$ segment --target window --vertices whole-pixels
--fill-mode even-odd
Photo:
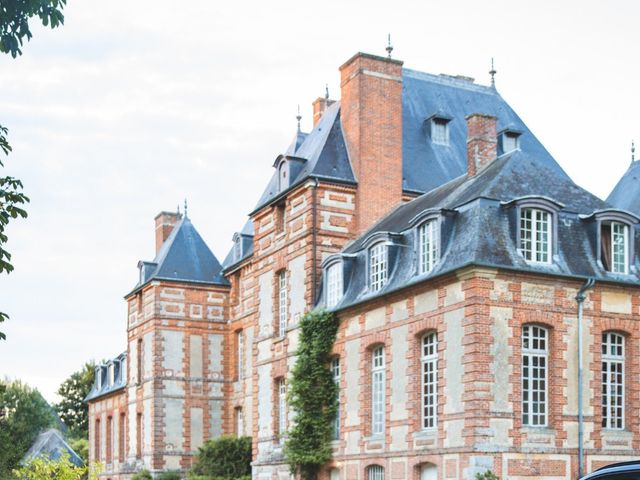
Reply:
[[[244,344],[243,331],[239,330],[236,334],[237,356],[237,377],[239,381],[243,380],[244,376],[244,367],[243,363],[244,355]]]
[[[238,437],[243,436],[244,432],[244,426],[243,411],[241,407],[237,407],[235,410],[236,428],[236,434]]]
[[[369,281],[371,290],[375,292],[383,288],[387,280],[387,246],[383,243],[379,243],[371,246],[369,253]]]
[[[367,480],[384,480],[384,469],[382,466],[376,465],[372,465],[367,468]]]
[[[143,356],[143,341],[140,337],[137,342],[137,368],[137,375],[136,380],[139,386],[142,382],[142,374],[143,368],[142,370]]]
[[[629,255],[629,228],[627,224],[611,221],[609,222],[602,222],[601,227],[601,260],[605,270],[615,273],[628,273]]]
[[[624,337],[618,333],[607,332],[602,334],[602,427],[608,429],[624,429]]]
[[[331,362],[331,371],[334,382],[338,385],[337,402],[337,407],[336,416],[334,420],[332,436],[333,440],[339,440],[340,432],[340,423],[339,394],[340,378],[341,374],[340,363],[340,357],[334,357]]]
[[[282,378],[277,381],[277,408],[278,406],[277,414],[277,435],[279,439],[280,443],[283,443],[286,430],[286,387],[285,380]]]
[[[116,364],[112,363],[108,365],[108,382],[109,386],[110,386],[114,385],[115,381],[115,365]]]
[[[277,274],[278,290],[278,335],[283,338],[285,335],[287,324],[287,286],[286,271],[282,271]]]
[[[385,426],[385,370],[384,347],[381,346],[374,349],[372,353],[371,382],[371,397],[372,405],[371,409],[372,415],[372,435],[383,435]]]
[[[286,161],[282,161],[278,168],[278,181],[279,191],[283,191],[287,188],[289,184],[288,173],[288,166]]]
[[[548,211],[531,208],[522,208],[520,214],[520,252],[527,261],[541,263],[551,263],[552,230],[552,214]]]
[[[547,425],[547,375],[548,353],[548,330],[544,327],[533,325],[524,325],[522,332],[522,423],[526,426],[542,427]]]
[[[101,461],[101,451],[100,438],[102,434],[101,429],[101,424],[100,419],[95,419],[94,428],[94,461]]]
[[[432,429],[436,427],[437,413],[437,361],[438,357],[437,350],[437,337],[435,331],[422,336],[422,350],[421,354],[422,372],[422,429]]]
[[[120,463],[124,462],[125,456],[125,442],[126,434],[125,429],[126,421],[125,423],[126,418],[124,413],[121,413],[119,418],[118,435],[118,458]]]
[[[113,455],[112,456],[113,450],[113,421],[112,416],[107,417],[106,434],[106,463],[108,464],[112,463]]]
[[[505,131],[501,136],[501,152],[502,154],[510,152],[519,149],[519,141],[520,133],[509,131]]]
[[[443,145],[449,145],[449,133],[448,124],[449,120],[442,118],[433,118],[431,124],[431,138],[433,143]]]
[[[327,308],[331,308],[338,304],[343,294],[343,288],[342,265],[340,261],[329,266],[326,271],[326,286],[327,290],[326,297],[326,304]]]
[[[242,238],[238,235],[234,242],[234,259],[235,261],[239,261],[241,259],[242,255]]]
[[[285,231],[286,219],[286,207],[285,202],[280,202],[282,203],[277,204],[275,208],[275,225],[276,233],[282,233]]]
[[[136,419],[136,458],[142,458],[142,413],[138,413]]]
[[[439,227],[437,219],[433,219],[423,223],[418,228],[418,249],[419,271],[422,274],[431,271],[436,264],[439,258],[439,244],[438,239]]]

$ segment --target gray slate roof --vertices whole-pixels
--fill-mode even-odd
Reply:
[[[77,466],[82,466],[84,463],[80,457],[67,443],[60,432],[54,428],[40,433],[33,444],[20,462],[22,466],[37,458],[45,456],[52,460],[58,460],[66,452],[69,456],[70,462]]]
[[[607,198],[607,202],[615,207],[629,211],[640,216],[640,160],[632,162],[627,171],[622,177]]]
[[[127,380],[126,375],[126,364],[127,354],[124,352],[113,359],[95,366],[95,371],[94,382],[90,391],[83,401],[85,402],[90,401],[125,388]],[[109,383],[109,375],[108,371],[111,365],[113,365],[114,371],[114,379],[113,383]]]
[[[339,254],[343,258],[345,269],[345,295],[337,308],[341,309],[470,265],[482,266],[579,278],[594,277],[598,280],[638,284],[640,264],[636,253],[634,265],[629,276],[604,271],[597,261],[595,225],[591,213],[609,209],[609,205],[576,185],[565,175],[528,152],[516,151],[498,158],[474,177],[461,176],[397,208]],[[511,202],[528,197],[542,197],[561,205],[558,214],[557,246],[551,264],[528,263],[519,253],[516,242],[517,228],[517,213]],[[426,274],[417,275],[415,219],[425,212],[441,212],[441,234],[440,259],[435,268]],[[385,240],[389,246],[389,278],[384,288],[377,292],[368,292],[367,271],[368,246],[373,238]],[[636,229],[636,251],[640,243],[640,236]]]
[[[229,285],[228,281],[222,274],[222,266],[192,224],[189,218],[185,216],[178,222],[152,262],[139,262],[140,275],[139,280],[131,293],[135,292],[153,280],[162,280],[208,284]]]
[[[225,271],[230,269],[252,255],[253,253],[253,238],[254,234],[253,223],[251,219],[248,219],[241,231],[236,233],[233,238],[234,244],[223,261],[223,268]],[[242,243],[241,254],[239,258],[236,258],[234,245],[238,241]]]

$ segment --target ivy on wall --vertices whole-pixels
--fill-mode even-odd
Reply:
[[[316,480],[321,467],[331,459],[332,453],[331,446],[333,422],[337,413],[337,401],[338,387],[335,383],[329,367],[330,355],[336,336],[338,327],[338,319],[335,314],[324,310],[316,310],[306,313],[300,323],[300,333],[297,359],[290,378],[288,399],[295,415],[285,446],[285,452],[291,471],[303,480]]]

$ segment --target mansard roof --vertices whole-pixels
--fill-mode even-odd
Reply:
[[[139,262],[140,274],[139,281],[131,293],[135,292],[153,280],[161,280],[221,285],[228,285],[228,281],[222,274],[222,266],[195,228],[188,217],[184,216],[175,226],[152,262]]]
[[[233,238],[234,244],[224,259],[222,266],[225,271],[230,269],[252,255],[253,253],[253,238],[254,234],[253,223],[251,219],[248,219],[240,232],[235,233]],[[241,242],[240,256],[237,258],[235,247],[235,242]]]
[[[127,379],[126,364],[127,354],[124,352],[114,358],[95,366],[94,382],[90,391],[83,401],[87,402],[102,397],[108,394],[122,390],[126,387]],[[109,368],[113,368],[113,382],[109,382]]]
[[[604,271],[597,259],[594,215],[601,211],[611,211],[608,204],[575,184],[564,174],[558,174],[557,168],[540,161],[536,155],[523,151],[514,151],[495,160],[473,177],[461,176],[409,202],[398,207],[345,249],[341,255],[347,267],[345,271],[345,295],[337,308],[343,308],[471,265],[580,278],[593,277],[600,280],[637,284],[639,265],[637,253],[630,275],[623,275]],[[519,253],[517,245],[518,223],[515,206],[518,202],[535,200],[548,206],[556,211],[557,217],[553,261],[549,264],[527,262]],[[441,232],[440,259],[435,268],[426,274],[417,275],[416,242],[416,227],[426,213],[432,213],[440,217]],[[367,262],[369,239],[386,233],[389,239],[384,242],[393,250],[390,254],[389,278],[386,285],[379,291],[371,293],[367,289]],[[636,239],[640,238],[636,227],[635,232]],[[640,242],[635,240],[636,251]]]
[[[76,466],[82,466],[84,463],[80,456],[70,447],[64,439],[62,434],[57,430],[53,428],[40,433],[21,461],[20,465],[26,465],[33,460],[37,458],[44,457],[55,461],[61,458],[63,454],[69,455],[69,461]]]
[[[608,203],[618,208],[629,211],[640,216],[640,161],[633,161],[626,172],[619,181],[610,194],[607,199]]]

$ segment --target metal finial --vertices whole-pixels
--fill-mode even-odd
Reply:
[[[302,117],[300,113],[300,105],[298,105],[297,108],[297,112],[298,112],[296,117],[297,121],[297,129],[299,133],[301,130],[301,119]]]
[[[180,206],[178,203],[176,211],[179,218],[180,214]]]
[[[489,73],[491,77],[491,86],[495,88],[495,76],[497,72],[494,67],[494,60],[492,56],[491,61],[491,69],[489,72]]]
[[[329,88],[327,83],[325,86],[325,100],[329,100]]]
[[[184,215],[186,219],[188,216],[188,209],[187,200],[185,197],[184,202]]]
[[[631,162],[633,163],[635,160],[635,145],[634,140],[632,140],[631,145]]]
[[[388,54],[388,58],[391,59],[392,55],[393,47],[391,44],[390,34],[388,34],[388,43],[386,49],[386,50]]]

